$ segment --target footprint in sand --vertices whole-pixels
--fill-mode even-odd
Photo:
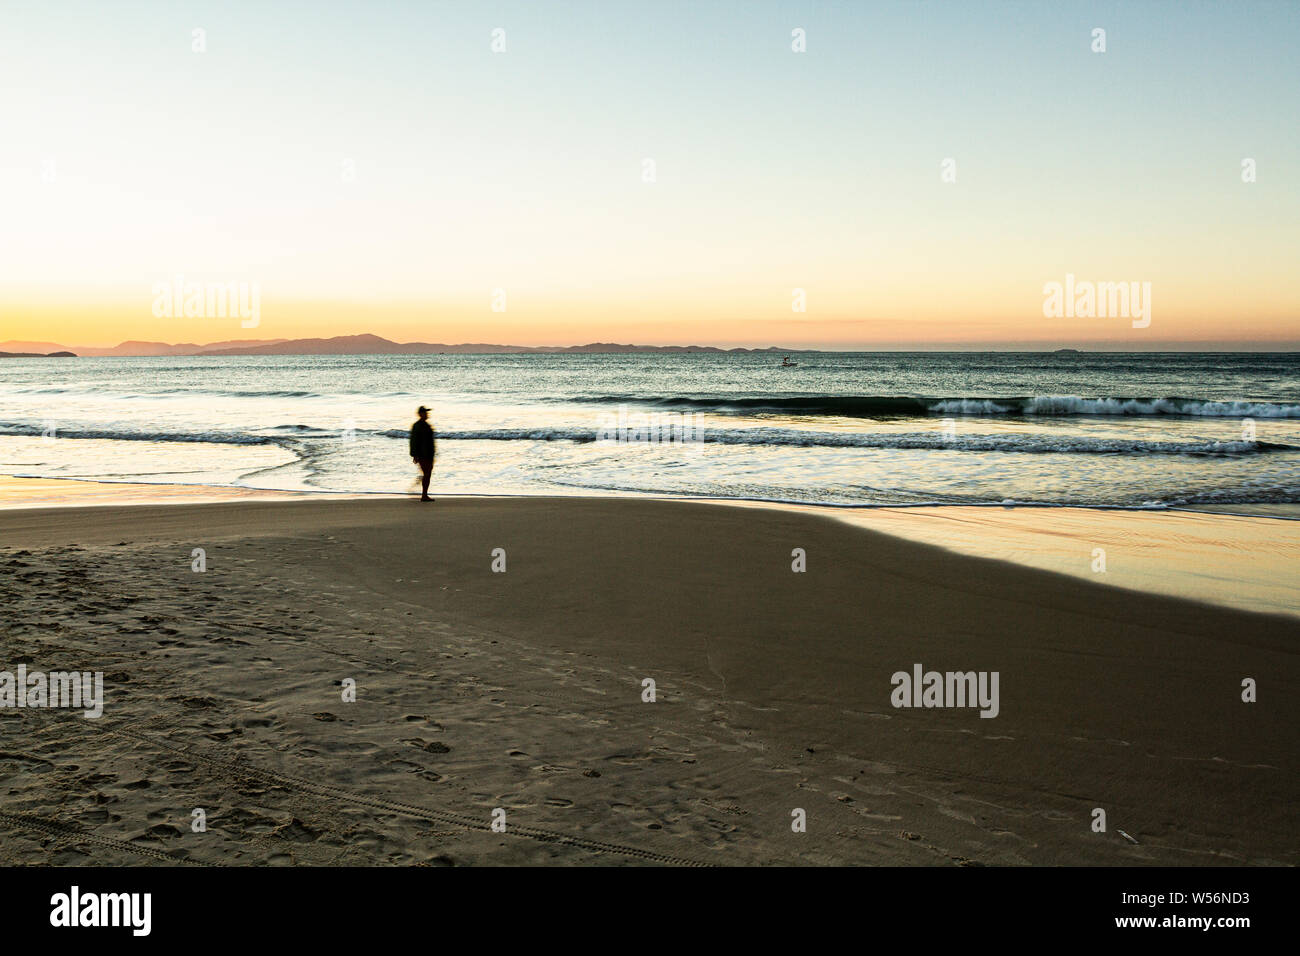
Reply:
[[[421,715],[409,714],[404,716],[403,719],[408,722],[422,722],[431,729],[437,731],[442,731],[444,728],[440,723],[427,715]]]
[[[236,836],[242,834],[270,834],[292,822],[292,818],[286,822],[280,822],[271,817],[238,808],[209,815],[209,829],[218,829]]]
[[[419,739],[404,739],[403,742],[429,753],[440,754],[450,753],[451,749],[450,747],[438,741],[426,741]]]
[[[278,827],[272,832],[276,836],[300,843],[309,843],[320,839],[321,834],[303,823],[295,817],[291,819],[289,823]]]
[[[184,831],[173,825],[164,823],[159,823],[149,828],[145,831],[145,835],[156,839],[163,840],[172,839],[182,835]]]

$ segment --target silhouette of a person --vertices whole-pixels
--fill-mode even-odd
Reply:
[[[428,422],[429,409],[421,405],[417,411],[418,419],[413,425],[410,431],[409,449],[412,460],[420,467],[422,490],[420,501],[434,501],[428,494],[435,455],[435,432]]]

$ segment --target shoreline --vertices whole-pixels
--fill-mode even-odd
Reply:
[[[1300,502],[1229,503],[1162,506],[1087,504],[1023,501],[876,503],[853,504],[740,497],[706,497],[682,494],[655,494],[613,490],[603,493],[539,494],[444,492],[441,497],[448,500],[477,499],[637,500],[674,501],[813,510],[831,512],[913,511],[927,509],[981,509],[1068,510],[1146,514],[1180,513],[1191,514],[1221,514],[1300,521]],[[38,477],[0,474],[0,510],[27,506],[22,500],[24,487],[85,489],[124,490],[122,504],[193,503],[199,500],[228,500],[233,497],[258,497],[292,499],[406,499],[413,495],[407,491],[353,491],[314,489],[276,489],[194,483],[132,482],[80,477]],[[71,490],[50,506],[78,506],[78,490]],[[158,501],[146,500],[150,490],[157,493]]]

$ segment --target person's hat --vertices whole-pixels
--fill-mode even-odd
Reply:
[[[430,412],[430,409],[425,406],[421,405],[417,410],[417,414]]]

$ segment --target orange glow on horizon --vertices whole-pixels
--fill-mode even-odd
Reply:
[[[768,346],[852,350],[911,348],[1085,347],[1092,345],[1135,350],[1242,342],[1242,347],[1284,350],[1298,348],[1294,312],[1258,310],[1250,317],[1236,318],[1229,326],[1207,305],[1172,316],[1154,296],[1152,326],[1137,330],[1124,318],[1048,319],[1036,314],[1037,300],[1021,307],[1017,316],[995,310],[962,316],[909,309],[894,302],[895,316],[834,310],[830,315],[813,311],[815,292],[809,290],[809,313],[791,313],[787,303],[749,304],[727,311],[715,302],[707,313],[635,303],[612,306],[588,302],[565,307],[532,307],[517,296],[507,300],[507,312],[493,312],[486,302],[477,307],[402,303],[262,301],[258,326],[244,329],[238,318],[156,318],[139,305],[111,304],[5,306],[0,314],[0,340],[96,348],[113,347],[125,341],[204,344],[227,341],[320,338],[368,333],[398,342],[535,346],[567,346],[599,342],[642,345],[690,345],[761,348]]]

